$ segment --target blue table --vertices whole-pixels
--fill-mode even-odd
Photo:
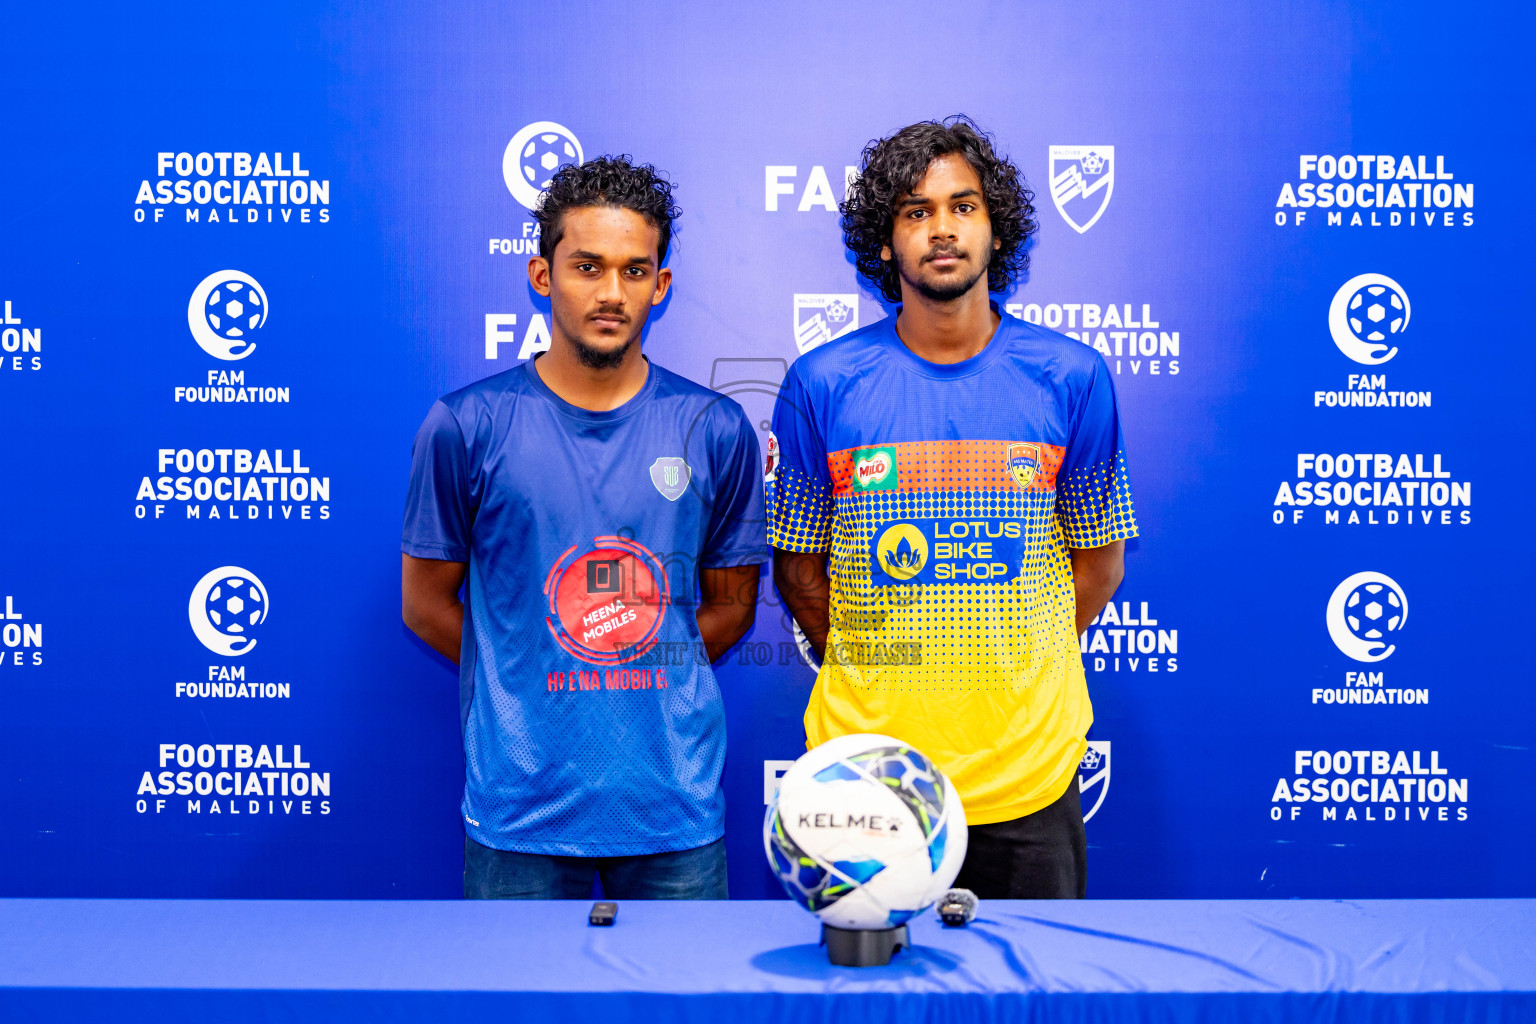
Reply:
[[[0,900],[0,1020],[220,1020],[731,1021],[915,1022],[920,1021],[1324,1021],[1536,1020],[1536,901],[987,902],[969,929],[947,930],[929,913],[912,924],[913,949],[900,952],[889,967],[856,969],[828,965],[812,917],[787,902],[624,903],[611,930],[586,926],[586,903],[117,901],[94,900]]]

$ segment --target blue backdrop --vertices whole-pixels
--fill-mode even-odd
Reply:
[[[1105,897],[1533,896],[1533,697],[1518,624],[1532,561],[1518,517],[1531,501],[1530,348],[1521,333],[1531,298],[1530,75],[1519,73],[1531,15],[1512,6],[1183,3],[1101,4],[638,5],[186,5],[8,13],[0,199],[0,431],[5,439],[0,534],[0,895],[444,898],[459,892],[461,759],[454,671],[399,624],[398,537],[412,434],[435,396],[514,364],[547,341],[547,308],[526,284],[531,199],[549,166],[583,155],[630,152],[674,177],[682,207],[673,294],[648,329],[647,353],[666,366],[737,397],[764,427],[777,381],[802,350],[889,312],[855,277],[834,212],[863,144],[913,121],[964,111],[992,130],[1035,188],[1042,223],[1028,279],[1003,303],[1100,348],[1116,375],[1142,532],[1115,603],[1082,640],[1097,717],[1082,774],[1091,850],[1090,895]],[[759,845],[765,789],[804,743],[799,718],[812,683],[767,583],[756,627],[719,672],[729,715],[728,836],[733,896],[775,896]]]

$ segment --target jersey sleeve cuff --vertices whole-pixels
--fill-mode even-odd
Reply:
[[[1064,531],[1064,540],[1069,549],[1083,550],[1100,547],[1122,540],[1134,538],[1140,534],[1136,524],[1127,524],[1113,529],[1100,531],[1084,535],[1076,535]]]
[[[767,547],[756,547],[732,552],[713,553],[701,559],[699,563],[701,568],[728,568],[762,564],[768,561],[770,556]]]
[[[468,563],[469,557],[468,551],[458,548],[445,546],[402,541],[401,549],[402,553],[418,558]]]
[[[783,538],[770,536],[769,545],[771,549],[792,553],[811,553],[820,554],[829,552],[832,546],[830,540],[824,543],[820,543],[801,541],[793,541]]]

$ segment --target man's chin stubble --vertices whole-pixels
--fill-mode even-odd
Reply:
[[[572,336],[571,340],[577,356],[582,365],[590,369],[599,370],[613,369],[621,365],[631,347],[637,343],[639,337],[633,337],[624,344],[614,349],[598,349],[586,344],[578,337]]]
[[[985,270],[968,280],[952,280],[936,285],[920,279],[908,282],[927,300],[937,302],[948,302],[953,301],[968,293],[985,274]]]

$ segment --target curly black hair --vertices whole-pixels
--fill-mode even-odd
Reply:
[[[1007,291],[1028,267],[1029,257],[1025,242],[1039,229],[1032,201],[1034,197],[1014,163],[995,154],[991,136],[963,114],[944,119],[913,124],[884,139],[871,141],[863,151],[860,173],[850,186],[846,200],[841,207],[841,222],[845,243],[855,256],[858,272],[892,302],[901,301],[900,280],[895,260],[881,260],[880,251],[891,242],[896,203],[912,192],[935,159],[955,152],[963,156],[980,178],[994,238],[1001,242],[988,264],[988,287],[991,292]]]
[[[681,213],[673,198],[674,185],[650,164],[636,164],[626,155],[602,156],[579,165],[573,164],[562,167],[555,173],[534,215],[540,229],[539,252],[544,259],[550,260],[563,234],[564,213],[571,208],[606,206],[628,209],[640,214],[659,231],[658,262],[665,261],[674,228],[674,222]]]

